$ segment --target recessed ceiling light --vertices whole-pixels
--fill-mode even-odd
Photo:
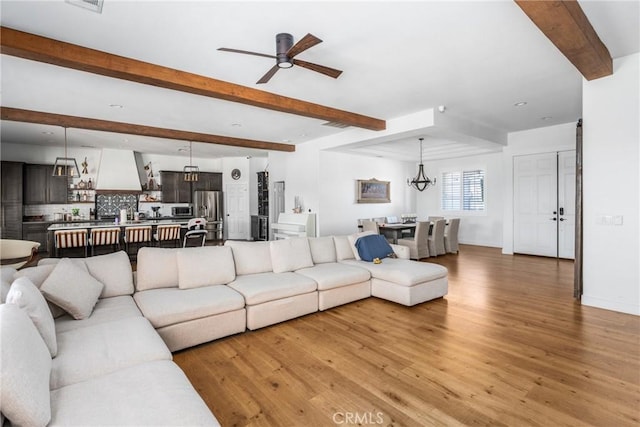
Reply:
[[[238,123],[232,123],[231,126],[234,127],[242,127],[242,124]]]
[[[516,107],[520,107],[528,104],[527,103],[526,101],[520,101],[522,102],[518,102],[513,105]]]
[[[43,131],[42,134],[47,135],[54,135],[54,132],[50,131]]]
[[[550,116],[545,116],[540,118],[544,121],[552,119],[554,117]]]
[[[119,108],[119,109],[123,108],[123,105],[119,104],[110,104],[109,107],[114,108]]]
[[[180,148],[179,147],[178,152],[184,152],[188,151],[187,148]]]

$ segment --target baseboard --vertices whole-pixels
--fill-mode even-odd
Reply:
[[[583,295],[581,298],[581,303],[582,305],[594,307],[619,312],[640,316],[640,305],[635,304],[623,303],[617,301],[613,301],[605,299]]]

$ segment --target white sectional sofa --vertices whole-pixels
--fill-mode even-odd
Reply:
[[[217,421],[181,371],[171,360],[171,352],[234,334],[263,327],[372,296],[410,306],[447,295],[447,269],[439,265],[408,260],[408,247],[391,245],[396,257],[385,258],[378,264],[361,260],[354,243],[367,232],[354,235],[288,239],[268,242],[227,241],[224,246],[170,249],[146,247],[139,249],[135,276],[124,252],[82,259],[42,260],[38,266],[17,271],[5,268],[1,269],[2,287],[0,311],[2,351],[0,411],[15,425],[217,425]],[[21,289],[36,289],[37,303],[21,297]],[[34,316],[34,307],[39,305],[40,313]]]

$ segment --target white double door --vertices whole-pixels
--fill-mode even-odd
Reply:
[[[574,258],[575,225],[575,162],[576,158],[575,150],[520,156],[514,157],[514,252],[518,253],[572,259]]]

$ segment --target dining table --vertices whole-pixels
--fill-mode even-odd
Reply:
[[[379,224],[379,229],[380,233],[392,239],[392,243],[396,244],[403,231],[409,231],[414,232],[416,227],[416,223],[396,223],[392,224],[391,223],[387,224]]]

